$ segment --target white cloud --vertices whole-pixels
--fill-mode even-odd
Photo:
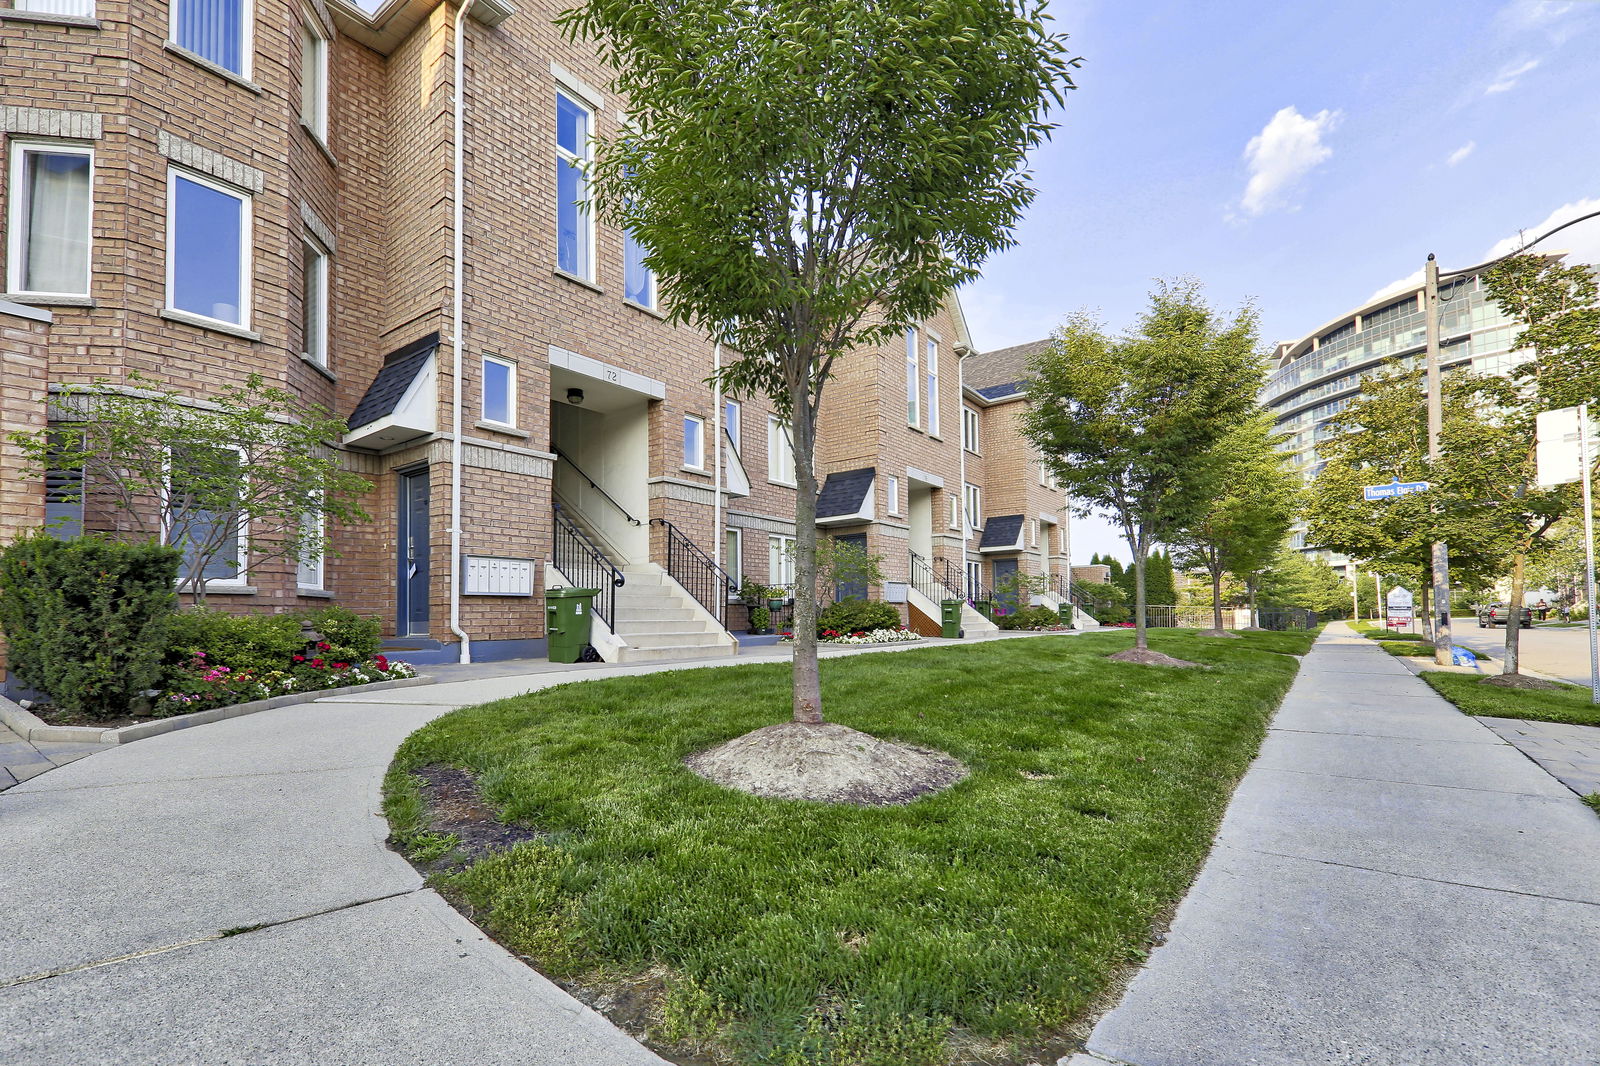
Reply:
[[[1512,0],[1497,12],[1495,18],[1501,33],[1544,32],[1559,40],[1564,39],[1569,31],[1564,24],[1570,21],[1564,18],[1578,6],[1570,0]]]
[[[1508,65],[1502,68],[1485,90],[1485,95],[1501,93],[1511,90],[1516,86],[1520,78],[1537,68],[1540,64],[1539,59],[1531,59],[1522,62]]]
[[[1472,154],[1476,146],[1475,141],[1468,141],[1449,155],[1447,162],[1447,166],[1455,166]]]
[[[1252,216],[1259,216],[1270,210],[1289,206],[1287,195],[1299,180],[1332,155],[1332,149],[1323,143],[1322,137],[1335,128],[1341,117],[1341,112],[1323,110],[1310,117],[1300,114],[1293,105],[1278,111],[1257,135],[1248,142],[1244,154],[1250,176],[1240,202],[1242,210]]]
[[[1387,296],[1417,289],[1423,284],[1423,273],[1420,269],[1408,275],[1380,288],[1367,298],[1364,304],[1373,303]]]
[[[1541,242],[1535,250],[1543,252],[1569,252],[1568,262],[1580,262],[1600,264],[1600,217],[1577,224]],[[1498,241],[1482,256],[1485,261],[1517,250],[1525,241],[1536,237],[1571,219],[1600,210],[1600,197],[1583,199],[1562,205],[1550,213],[1545,219],[1521,232]]]

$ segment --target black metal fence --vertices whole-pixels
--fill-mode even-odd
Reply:
[[[729,597],[738,592],[738,584],[725,570],[667,519],[653,517],[649,523],[661,526],[667,534],[667,573],[726,628],[726,610]]]
[[[610,627],[615,625],[615,590],[625,584],[625,576],[564,512],[558,502],[554,507],[555,522],[554,561],[557,569],[578,587],[599,589],[594,602],[594,610]]]

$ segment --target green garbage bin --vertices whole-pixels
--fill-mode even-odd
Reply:
[[[579,662],[583,649],[590,642],[590,620],[597,589],[554,587],[546,590],[548,659],[552,662],[573,663]]]
[[[1058,607],[1058,614],[1061,624],[1070,628],[1075,628],[1073,607],[1070,602],[1062,601]]]
[[[961,610],[964,600],[945,600],[941,602],[942,616],[941,636],[950,639],[960,638],[963,634],[961,628]]]
[[[992,622],[994,619],[993,602],[985,599],[972,601],[974,608],[987,619]]]

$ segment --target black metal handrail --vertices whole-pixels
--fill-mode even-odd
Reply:
[[[933,569],[928,560],[914,551],[909,551],[911,586],[929,600],[937,604],[944,598],[944,590],[940,588]]]
[[[667,572],[698,602],[709,611],[725,629],[727,599],[738,592],[738,584],[727,572],[671,522],[662,518],[652,518],[649,524],[661,526],[667,533]]]
[[[579,588],[598,588],[593,610],[610,626],[615,628],[615,590],[625,585],[626,577],[564,512],[560,504],[554,503],[555,518],[554,561],[557,569]]]
[[[567,455],[558,447],[551,447],[558,460],[565,462],[597,492],[619,512],[628,523],[634,526],[641,526],[643,523],[632,515],[585,472]]]
[[[943,557],[936,557],[934,562],[939,568],[939,576],[941,583],[950,595],[961,598],[966,598],[965,589],[966,578],[964,569],[960,564]]]

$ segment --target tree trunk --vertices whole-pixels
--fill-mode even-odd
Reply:
[[[1248,601],[1249,605],[1251,628],[1259,628],[1259,618],[1257,609],[1255,576],[1253,574],[1246,579]]]
[[[792,703],[793,721],[804,724],[823,723],[817,638],[816,581],[817,528],[816,523],[817,493],[813,459],[814,413],[797,403],[791,428],[796,474],[796,521],[795,592],[793,620]]]
[[[1430,563],[1424,570],[1424,578],[1420,592],[1420,610],[1413,614],[1412,627],[1416,627],[1416,619],[1420,616],[1423,621],[1422,635],[1431,641],[1434,633],[1432,616],[1430,612],[1430,601],[1432,586],[1432,568]]]
[[[1224,629],[1221,601],[1222,572],[1219,566],[1212,566],[1211,571],[1213,598],[1213,628],[1219,632]]]
[[[1513,557],[1513,563],[1504,650],[1503,675],[1517,675],[1521,666],[1519,656],[1522,607],[1525,596],[1525,581],[1524,572],[1526,553],[1520,551]]]
[[[1135,577],[1135,599],[1136,649],[1148,651],[1146,591],[1146,561],[1147,541],[1142,531],[1137,540],[1134,555]]]

